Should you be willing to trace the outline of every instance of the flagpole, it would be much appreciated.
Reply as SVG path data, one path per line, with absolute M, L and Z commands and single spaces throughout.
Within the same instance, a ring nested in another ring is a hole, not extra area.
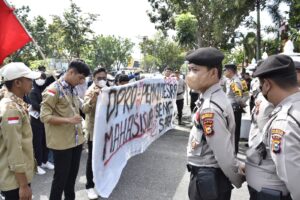
M 45 55 L 42 51 L 40 47 L 37 43 L 35 39 L 32 36 L 27 30 L 25 26 L 21 20 L 19 18 L 14 12 L 13 10 L 13 13 L 14 15 L 22 26 L 23 28 L 32 40 L 33 44 L 34 44 L 38 51 L 41 55 L 45 63 L 47 63 L 47 60 Z M 69 97 L 66 94 L 64 90 L 62 88 L 62 91 L 64 95 L 66 98 L 66 99 L 71 107 L 72 110 L 75 116 L 77 114 L 74 107 L 70 105 L 72 105 L 71 99 L 70 101 Z M 56 81 L 58 82 L 58 80 L 56 76 L 55 75 L 54 70 L 50 70 L 47 64 L 47 67 L 51 74 L 55 80 Z M 8 7 L 12 8 L 6 0 L 4 0 L 4 1 Z

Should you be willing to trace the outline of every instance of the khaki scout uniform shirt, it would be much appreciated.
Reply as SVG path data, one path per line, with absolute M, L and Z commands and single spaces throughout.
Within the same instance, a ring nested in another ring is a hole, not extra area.
M 7 91 L 6 87 L 4 85 L 0 90 L 0 101 L 2 99 Z
M 40 117 L 45 126 L 46 138 L 47 147 L 51 149 L 62 150 L 72 148 L 78 146 L 84 142 L 84 137 L 81 124 L 75 124 L 77 125 L 66 123 L 67 124 L 55 125 L 49 124 L 48 121 L 54 116 L 62 117 L 66 118 L 75 116 L 72 107 L 75 109 L 76 114 L 80 115 L 79 114 L 80 101 L 75 88 L 70 86 L 62 77 L 60 80 L 56 81 L 46 88 L 42 94 L 43 98 L 41 105 L 41 110 Z M 67 100 L 62 91 L 63 89 L 65 93 L 71 101 L 71 105 Z
M 32 140 L 32 130 L 30 125 L 29 116 L 27 110 L 27 104 L 23 100 L 19 98 L 11 92 L 7 92 L 3 98 L 0 103 L 0 126 L 1 124 L 0 133 L 0 154 L 1 158 L 0 163 L 0 191 L 6 191 L 13 190 L 19 188 L 19 185 L 15 177 L 15 173 L 25 173 L 28 182 L 30 183 L 33 177 L 35 164 L 34 163 L 34 158 Z
M 96 105 L 97 102 L 91 103 L 91 100 L 95 91 L 101 89 L 93 83 L 88 89 L 85 95 L 83 104 L 82 109 L 82 110 L 86 115 L 85 123 L 85 127 L 87 132 L 87 136 L 89 141 L 93 141 L 93 134 L 95 117 Z
M 282 191 L 283 195 L 290 193 L 293 199 L 300 199 L 299 181 L 300 179 L 300 121 L 299 123 L 300 115 L 300 91 L 283 100 L 280 104 L 278 104 L 271 114 L 271 118 L 265 126 L 264 133 L 261 138 L 267 149 L 267 154 L 265 159 L 261 159 L 260 163 L 255 162 L 257 159 L 253 153 L 252 156 L 247 156 L 246 173 L 251 173 L 256 169 L 259 173 L 256 172 L 255 177 L 247 174 L 247 180 L 249 185 L 258 191 L 263 187 Z
M 226 97 L 225 93 L 222 91 L 221 86 L 217 83 L 209 88 L 205 93 L 200 95 L 200 103 L 198 100 L 197 105 L 198 109 L 194 117 L 194 125 L 190 133 L 190 135 L 187 149 L 188 163 L 194 166 L 203 167 L 208 167 L 221 168 L 224 173 L 236 187 L 240 187 L 243 181 L 242 176 L 238 174 L 239 163 L 234 154 L 234 135 L 235 127 L 234 116 L 232 108 Z M 205 140 L 201 138 L 205 136 Z

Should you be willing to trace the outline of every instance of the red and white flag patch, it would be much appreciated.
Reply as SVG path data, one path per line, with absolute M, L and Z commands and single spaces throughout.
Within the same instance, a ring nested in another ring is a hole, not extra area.
M 56 92 L 56 91 L 49 89 L 47 90 L 47 94 L 49 94 L 51 96 L 55 96 Z
M 17 116 L 15 117 L 8 117 L 8 124 L 18 124 L 20 120 L 21 119 Z

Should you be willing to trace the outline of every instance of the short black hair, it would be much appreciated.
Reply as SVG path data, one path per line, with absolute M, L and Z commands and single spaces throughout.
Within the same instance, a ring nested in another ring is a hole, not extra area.
M 259 79 L 269 79 L 271 80 L 282 89 L 287 89 L 295 87 L 298 87 L 297 77 L 296 70 L 295 73 L 290 73 L 290 72 L 285 74 L 284 72 L 280 73 L 276 72 L 277 73 L 272 73 L 260 76 Z
M 83 74 L 85 77 L 89 76 L 90 72 L 90 70 L 88 66 L 85 62 L 84 60 L 79 59 L 75 59 L 71 61 L 68 67 L 68 71 L 70 69 L 75 69 L 79 74 Z
M 47 76 L 43 71 L 41 74 L 41 78 L 44 79 L 48 78 L 47 77 Z
M 41 65 L 39 67 L 38 65 L 38 70 L 41 71 L 46 70 L 45 66 Z
M 173 71 L 172 68 L 168 67 L 167 66 L 164 70 L 164 71 L 168 70 Z
M 210 69 L 216 68 L 218 72 L 218 78 L 221 79 L 223 70 L 223 67 L 221 63 L 220 64 L 211 66 L 207 66 L 208 70 L 212 70 Z
M 95 69 L 93 73 L 93 77 L 97 76 L 95 75 L 102 72 L 103 72 L 107 73 L 106 69 L 102 67 L 98 67 L 100 68 Z
M 129 82 L 130 79 L 129 79 L 128 75 L 123 74 L 119 76 L 118 82 Z
M 13 80 L 5 81 L 4 84 L 9 91 L 11 91 L 12 87 L 13 87 L 13 83 L 15 79 Z

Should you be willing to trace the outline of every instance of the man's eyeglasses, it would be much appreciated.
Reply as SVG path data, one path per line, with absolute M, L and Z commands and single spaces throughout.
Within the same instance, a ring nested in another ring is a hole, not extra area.
M 108 79 L 105 77 L 97 77 L 96 79 L 97 81 L 104 80 L 106 81 Z

